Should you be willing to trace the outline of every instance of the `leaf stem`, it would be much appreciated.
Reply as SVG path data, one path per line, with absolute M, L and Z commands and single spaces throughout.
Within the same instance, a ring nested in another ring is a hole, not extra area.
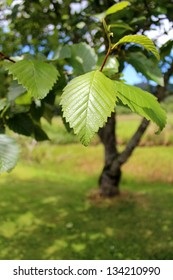
M 103 62 L 100 68 L 100 71 L 101 73 L 103 69 L 110 54 L 112 50 L 113 49 L 109 48 Z
M 15 63 L 17 61 L 15 61 L 9 57 L 4 54 L 5 53 L 0 52 L 0 58 L 10 61 L 10 62 Z

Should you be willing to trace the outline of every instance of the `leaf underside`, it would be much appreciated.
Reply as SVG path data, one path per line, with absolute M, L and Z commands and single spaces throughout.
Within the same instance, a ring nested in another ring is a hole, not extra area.
M 61 101 L 62 108 L 63 112 L 63 116 L 70 125 L 70 127 L 74 129 L 75 134 L 77 134 L 82 144 L 86 146 L 90 143 L 91 139 L 98 129 L 104 125 L 108 118 L 114 110 L 115 106 L 116 98 L 115 89 L 113 81 L 108 78 L 102 73 L 97 70 L 85 74 L 78 77 L 72 80 L 64 89 Z
M 0 134 L 0 174 L 3 172 L 10 171 L 16 164 L 18 158 L 19 150 L 19 149 L 15 141 L 11 138 L 6 135 L 2 134 Z
M 115 86 L 117 93 L 117 98 L 121 100 L 123 104 L 128 106 L 132 111 L 144 117 L 148 120 L 150 120 L 157 124 L 159 128 L 159 132 L 165 127 L 166 121 L 166 114 L 165 112 L 160 105 L 156 97 L 146 91 L 143 90 L 134 86 L 128 85 L 125 84 L 121 82 L 115 81 Z
M 6 63 L 5 66 L 7 70 L 8 68 L 9 73 L 13 75 L 14 79 L 17 79 L 19 84 L 22 84 L 23 87 L 27 89 L 27 90 L 31 95 L 32 96 L 37 99 L 41 99 L 45 97 L 52 88 L 57 79 L 59 75 L 59 73 L 56 68 L 52 65 L 42 61 L 34 60 L 22 60 L 15 63 Z

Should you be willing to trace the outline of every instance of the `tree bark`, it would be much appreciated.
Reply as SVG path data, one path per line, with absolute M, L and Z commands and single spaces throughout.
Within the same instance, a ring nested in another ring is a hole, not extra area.
M 119 155 L 118 159 L 120 166 L 124 164 L 129 158 L 133 152 L 134 150 L 138 145 L 142 137 L 148 126 L 150 122 L 144 118 L 143 118 L 138 128 L 129 141 L 126 146 L 122 153 Z M 113 169 L 114 167 L 114 163 L 112 167 Z
M 120 194 L 119 186 L 121 179 L 121 173 L 122 175 L 121 167 L 129 158 L 136 147 L 139 143 L 141 139 L 149 124 L 149 122 L 144 117 L 138 128 L 126 146 L 122 153 L 118 153 L 116 139 L 116 116 L 113 112 L 104 128 L 100 128 L 99 135 L 101 140 L 104 146 L 105 156 L 105 164 L 99 179 L 100 194 L 105 197 L 110 197 L 115 196 Z
M 104 147 L 105 158 L 104 167 L 100 176 L 99 181 L 100 193 L 102 196 L 109 197 L 114 196 L 119 194 L 119 184 L 121 177 L 121 171 L 120 166 L 118 166 L 112 170 L 112 165 L 115 159 L 118 158 L 119 154 L 117 149 L 116 140 L 116 136 L 115 132 L 116 122 L 115 113 L 112 113 L 111 117 L 109 118 L 107 123 L 104 127 L 99 130 L 99 135 Z

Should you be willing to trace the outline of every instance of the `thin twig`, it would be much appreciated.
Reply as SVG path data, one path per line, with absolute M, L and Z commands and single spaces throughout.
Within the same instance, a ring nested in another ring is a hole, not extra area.
M 0 53 L 0 58 L 5 59 L 3 60 L 7 60 L 13 63 L 17 62 L 15 61 L 1 52 Z
M 100 71 L 101 73 L 103 69 L 110 54 L 112 50 L 110 49 L 112 48 L 109 48 L 103 62 L 100 69 Z

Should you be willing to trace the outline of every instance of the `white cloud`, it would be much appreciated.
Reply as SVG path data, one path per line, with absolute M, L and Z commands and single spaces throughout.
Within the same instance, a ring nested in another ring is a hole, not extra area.
M 167 19 L 162 19 L 161 21 L 161 25 L 159 26 L 153 26 L 153 30 L 147 31 L 145 33 L 149 38 L 155 41 L 155 42 L 158 46 L 159 47 L 166 43 L 167 41 L 171 39 L 173 40 L 173 27 L 171 22 Z

